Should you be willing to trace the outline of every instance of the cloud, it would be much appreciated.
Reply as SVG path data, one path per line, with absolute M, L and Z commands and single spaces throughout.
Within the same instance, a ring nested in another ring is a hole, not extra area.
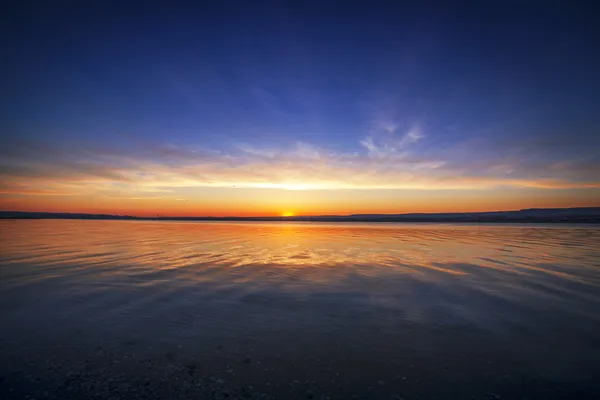
M 359 142 L 368 152 L 371 157 L 381 158 L 402 156 L 407 147 L 425 137 L 418 125 L 412 126 L 407 132 L 402 135 L 396 135 L 399 124 L 389 122 L 380 124 L 378 129 L 368 136 Z
M 426 138 L 419 126 L 414 125 L 402 133 L 396 125 L 382 125 L 382 129 L 370 131 L 368 136 L 359 141 L 357 151 L 341 152 L 323 148 L 310 143 L 296 142 L 287 147 L 270 149 L 241 143 L 229 149 L 190 148 L 172 143 L 137 146 L 132 150 L 124 148 L 94 148 L 82 146 L 46 147 L 30 143 L 15 144 L 10 152 L 4 152 L 0 159 L 0 193 L 6 195 L 95 195 L 128 198 L 170 197 L 181 198 L 177 191 L 182 188 L 220 187 L 306 189 L 336 190 L 341 189 L 486 189 L 502 187 L 567 188 L 600 188 L 600 164 L 597 159 L 548 157 L 544 152 L 495 151 L 493 143 L 486 145 L 482 141 L 441 148 L 414 147 Z

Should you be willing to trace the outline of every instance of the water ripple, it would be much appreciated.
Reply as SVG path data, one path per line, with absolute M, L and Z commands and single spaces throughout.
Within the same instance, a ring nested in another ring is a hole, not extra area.
M 498 332 L 544 332 L 558 316 L 576 331 L 588 332 L 600 324 L 600 227 L 501 226 L 481 225 L 326 224 L 198 223 L 108 221 L 0 221 L 2 242 L 0 257 L 0 308 L 13 325 L 46 332 L 68 326 L 87 327 L 120 332 L 164 332 L 168 328 L 180 335 L 208 335 L 212 332 L 242 332 L 279 327 L 284 323 L 301 329 L 331 329 L 332 317 L 339 326 L 351 326 L 359 321 L 373 320 L 386 326 L 466 326 Z

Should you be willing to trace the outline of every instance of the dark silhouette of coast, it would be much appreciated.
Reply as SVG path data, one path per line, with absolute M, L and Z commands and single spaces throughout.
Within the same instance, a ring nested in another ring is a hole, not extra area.
M 362 214 L 340 215 L 300 216 L 287 217 L 275 216 L 243 217 L 230 216 L 226 217 L 202 216 L 167 216 L 145 217 L 121 215 L 73 213 L 35 212 L 13 211 L 0 211 L 0 219 L 73 219 L 96 220 L 154 220 L 177 221 L 303 221 L 326 222 L 401 222 L 464 223 L 600 223 L 600 207 L 580 207 L 578 208 L 551 208 L 545 209 L 537 208 L 508 211 L 449 213 L 417 213 L 395 214 Z

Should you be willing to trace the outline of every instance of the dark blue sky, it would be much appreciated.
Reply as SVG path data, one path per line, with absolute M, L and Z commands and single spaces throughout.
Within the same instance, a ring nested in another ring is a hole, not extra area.
M 137 155 L 145 149 L 144 161 L 169 166 L 181 164 L 164 156 L 164 148 L 216 152 L 244 164 L 249 153 L 285 158 L 299 146 L 333 157 L 399 154 L 460 167 L 462 176 L 512 180 L 541 179 L 594 183 L 600 160 L 600 29 L 598 8 L 591 2 L 541 1 L 412 2 L 405 5 L 377 1 L 343 2 L 221 1 L 192 6 L 172 2 L 139 4 L 105 1 L 75 2 L 14 1 L 2 18 L 4 55 L 1 144 L 16 152 L 3 166 L 18 169 L 32 153 L 30 143 L 103 155 L 107 152 Z M 540 173 L 554 168 L 561 171 L 555 175 Z M 386 163 L 385 171 L 404 166 Z M 328 175 L 327 168 L 316 175 Z M 277 179 L 267 174 L 266 181 Z

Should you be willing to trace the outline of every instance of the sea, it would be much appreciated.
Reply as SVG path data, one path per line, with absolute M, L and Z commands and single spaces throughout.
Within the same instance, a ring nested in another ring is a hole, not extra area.
M 557 224 L 456 224 L 261 222 L 204 222 L 47 220 L 4 220 L 0 222 L 0 397 L 7 399 L 169 398 L 354 399 L 600 399 L 600 225 Z

